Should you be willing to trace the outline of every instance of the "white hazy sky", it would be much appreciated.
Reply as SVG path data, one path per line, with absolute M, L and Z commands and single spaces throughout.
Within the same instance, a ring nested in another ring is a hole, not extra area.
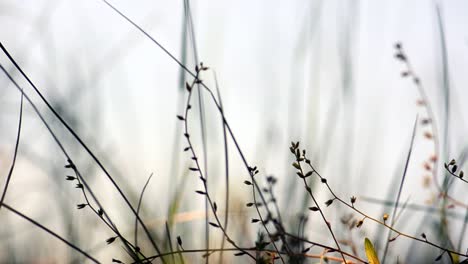
M 400 71 L 405 68 L 393 58 L 395 41 L 402 43 L 435 108 L 440 129 L 444 123 L 441 42 L 435 5 L 439 4 L 445 32 L 451 93 L 450 158 L 457 156 L 466 144 L 466 115 L 463 99 L 468 97 L 466 70 L 468 66 L 468 2 L 464 1 L 240 1 L 191 1 L 199 59 L 216 71 L 228 119 L 248 159 L 264 173 L 273 173 L 286 182 L 291 173 L 287 148 L 290 140 L 302 140 L 323 172 L 344 193 L 384 198 L 390 181 L 407 151 L 413 123 L 417 113 L 423 118 L 426 114 L 414 105 L 419 95 L 411 82 L 400 78 Z M 157 175 L 153 188 L 157 190 L 172 190 L 177 175 L 170 175 L 174 137 L 176 120 L 177 108 L 179 67 L 156 46 L 99 0 L 69 1 L 14 1 L 0 0 L 0 39 L 49 99 L 69 109 L 68 120 L 76 119 L 79 132 L 98 154 L 119 169 L 132 187 L 140 188 L 151 171 Z M 115 1 L 114 5 L 140 25 L 180 59 L 183 1 Z M 3 183 L 11 157 L 16 130 L 19 94 L 0 73 L 0 176 Z M 54 146 L 44 130 L 28 107 L 19 162 L 27 170 L 38 170 L 37 157 L 58 167 L 61 161 L 43 148 Z M 432 153 L 430 144 L 421 136 L 426 128 L 419 127 L 408 182 L 412 187 L 420 187 L 422 179 L 421 163 Z M 212 171 L 221 172 L 219 164 L 222 149 L 218 115 L 208 101 L 207 112 Z M 422 202 L 430 196 L 428 191 L 421 192 L 410 188 L 403 193 L 415 202 Z M 233 158 L 233 172 L 244 180 L 239 158 Z M 13 187 L 18 190 L 29 181 L 24 178 L 15 181 Z M 214 89 L 212 72 L 203 77 Z M 69 143 L 74 155 L 81 157 L 75 143 Z M 12 67 L 2 53 L 0 63 L 7 67 Z M 190 158 L 182 155 L 181 163 L 184 167 Z M 166 193 L 154 192 L 153 197 L 167 197 Z M 47 112 L 37 97 L 32 96 L 43 111 Z M 15 203 L 15 195 L 11 195 L 11 203 Z M 69 139 L 63 131 L 62 139 Z

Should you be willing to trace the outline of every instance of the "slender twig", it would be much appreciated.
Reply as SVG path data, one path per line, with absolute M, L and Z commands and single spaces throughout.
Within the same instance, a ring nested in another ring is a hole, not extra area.
M 292 251 L 288 242 L 284 237 L 285 228 L 284 227 L 282 218 L 280 210 L 278 204 L 277 200 L 274 194 L 273 187 L 276 183 L 277 179 L 272 176 L 268 176 L 267 179 L 268 186 L 267 190 L 271 197 L 271 201 L 275 210 L 277 218 L 278 219 L 273 219 L 273 222 L 277 231 L 278 231 L 283 244 L 286 252 L 292 254 Z M 271 214 L 270 217 L 272 218 Z
M 364 263 L 368 263 L 364 260 L 363 260 L 357 256 L 354 255 L 330 246 L 327 246 L 323 244 L 308 240 L 308 239 L 296 236 L 287 232 L 286 231 L 285 235 L 289 236 L 297 240 L 299 240 L 305 242 L 314 246 L 317 246 L 327 250 L 330 252 L 338 252 L 349 257 Z M 348 260 L 344 263 L 350 263 L 350 261 Z M 341 262 L 342 259 L 343 258 L 339 258 Z
M 327 180 L 321 176 L 319 172 L 315 169 L 308 158 L 304 155 L 304 159 L 307 164 L 310 168 L 313 175 L 314 173 L 327 188 L 330 193 L 333 197 L 330 201 L 338 200 L 338 201 L 350 209 L 363 216 L 364 218 L 360 222 L 360 226 L 366 218 L 387 228 L 393 232 L 397 233 L 397 237 L 401 236 L 418 241 L 439 249 L 445 252 L 455 254 L 461 256 L 468 257 L 468 253 L 461 253 L 447 248 L 439 245 L 428 240 L 425 234 L 421 234 L 422 238 L 417 237 L 410 235 L 398 230 L 392 226 L 387 224 L 384 216 L 383 222 L 365 213 L 356 207 L 353 201 L 351 204 L 345 201 L 334 193 Z
M 301 158 L 301 153 L 298 147 L 299 147 L 299 142 L 296 143 L 292 142 L 292 145 L 290 149 L 293 154 L 295 155 L 296 161 L 293 165 L 299 172 L 298 173 L 298 174 L 302 179 L 307 192 L 312 199 L 315 205 L 315 209 L 319 212 L 333 239 L 341 255 L 344 262 L 345 263 L 346 263 L 346 259 L 343 253 L 342 253 L 340 245 L 332 229 L 331 225 L 328 221 L 324 214 L 322 209 L 316 199 L 312 192 L 312 190 L 309 186 L 306 180 L 306 172 L 305 174 L 301 165 L 301 161 L 305 161 L 305 151 L 302 152 L 302 156 Z
M 446 235 L 448 232 L 448 220 L 446 217 L 446 206 L 447 200 L 458 205 L 463 205 L 463 207 L 468 208 L 468 204 L 465 203 L 453 197 L 448 194 L 448 186 L 444 183 L 442 187 L 438 181 L 439 165 L 441 157 L 441 151 L 440 135 L 437 124 L 435 112 L 432 105 L 429 100 L 429 98 L 420 79 L 415 72 L 401 44 L 399 43 L 395 44 L 396 52 L 395 57 L 401 61 L 406 65 L 407 70 L 401 73 L 403 77 L 412 77 L 414 83 L 422 99 L 418 104 L 425 107 L 428 117 L 425 122 L 430 124 L 432 133 L 425 133 L 425 137 L 433 141 L 434 153 L 430 159 L 433 164 L 431 174 L 439 195 L 442 199 L 441 213 L 440 215 L 441 227 Z M 443 49 L 444 63 L 446 63 L 446 51 L 444 46 Z M 447 136 L 447 126 L 445 126 L 444 136 L 446 142 Z M 453 243 L 447 234 L 447 239 L 450 245 L 453 245 Z M 441 20 L 439 11 L 437 8 L 439 23 L 441 23 Z M 445 79 L 447 85 L 449 79 Z M 443 28 L 441 33 L 443 38 Z M 425 168 L 430 170 L 430 166 Z M 446 78 L 447 72 L 444 72 Z M 448 94 L 445 99 L 448 100 Z M 443 47 L 446 43 L 442 43 Z M 448 107 L 447 103 L 446 107 Z
M 220 229 L 230 244 L 239 249 L 242 253 L 246 254 L 253 259 L 255 259 L 255 257 L 249 253 L 243 250 L 230 238 L 218 217 L 217 211 L 217 207 L 212 200 L 207 187 L 207 182 L 200 164 L 190 137 L 188 126 L 189 115 L 189 111 L 191 108 L 191 104 L 190 104 L 195 84 L 200 83 L 199 76 L 201 71 L 204 71 L 208 69 L 201 64 L 196 66 L 196 70 L 197 74 L 191 84 L 186 83 L 186 87 L 188 91 L 189 91 L 186 104 L 184 116 L 178 116 L 179 119 L 183 121 L 184 125 L 184 135 L 186 139 L 188 146 L 186 150 L 191 152 L 195 167 L 192 167 L 190 170 L 198 172 L 200 180 L 203 182 L 204 191 L 196 191 L 200 194 L 204 195 L 206 200 L 209 204 L 213 213 L 216 223 L 209 222 L 208 218 L 206 221 L 210 223 L 213 226 Z
M 118 185 L 110 174 L 97 157 L 78 135 L 58 113 L 50 104 L 45 98 L 36 86 L 25 73 L 22 69 L 13 58 L 0 41 L 0 48 L 7 56 L 11 62 L 27 81 L 39 96 L 49 109 L 60 122 L 78 142 L 86 151 L 94 161 L 104 173 L 111 182 L 114 187 L 119 193 L 133 213 L 138 219 L 151 243 L 156 251 L 160 254 L 160 250 L 150 233 L 143 221 L 137 214 L 135 208 L 131 204 L 129 200 Z M 6 71 L 2 65 L 2 68 L 5 74 L 9 75 Z M 56 142 L 59 140 L 55 138 Z M 12 81 L 14 80 L 9 76 Z M 69 157 L 68 160 L 72 160 Z M 45 120 L 42 121 L 46 123 Z M 166 262 L 163 260 L 164 264 Z
M 133 26 L 155 44 L 167 55 L 178 65 L 186 72 L 194 78 L 197 78 L 196 74 L 189 69 L 180 61 L 167 49 L 158 41 L 128 17 L 115 7 L 106 0 L 100 0 L 129 23 Z M 269 208 L 258 184 L 254 176 L 250 170 L 250 167 L 235 137 L 231 128 L 224 115 L 222 116 L 225 127 L 226 127 L 240 157 L 252 181 L 254 189 L 257 191 L 262 201 L 265 205 L 268 214 L 272 213 Z M 203 86 L 207 90 L 218 110 L 221 111 L 221 107 L 215 96 L 209 87 L 205 83 L 201 82 L 199 84 Z M 259 214 L 259 218 L 263 218 L 262 217 L 260 212 L 257 207 L 257 213 Z M 268 234 L 269 232 L 267 227 L 262 223 Z M 275 248 L 277 248 L 273 240 L 272 242 Z M 256 196 L 254 192 L 254 199 L 256 199 Z M 284 260 L 282 259 L 282 260 L 284 264 Z
M 90 193 L 96 203 L 100 207 L 97 210 L 90 201 L 86 192 L 84 179 L 81 177 L 80 173 L 74 163 L 70 160 L 68 160 L 68 163 L 65 167 L 73 170 L 75 175 L 74 179 L 78 182 L 75 188 L 81 189 L 82 194 L 85 199 L 85 204 L 78 204 L 77 207 L 78 209 L 89 208 L 95 215 L 99 217 L 102 222 L 113 232 L 116 234 L 116 237 L 119 237 L 125 246 L 125 250 L 130 254 L 132 258 L 138 259 L 138 252 L 141 256 L 146 257 L 140 250 L 138 246 L 134 245 L 123 236 L 109 218 L 100 204 L 96 199 L 90 191 Z M 107 240 L 108 245 L 116 239 L 113 237 Z M 67 176 L 67 180 L 70 177 L 74 176 Z
M 283 264 L 286 263 L 285 262 L 276 244 L 272 234 L 268 227 L 266 226 L 267 221 L 271 219 L 272 215 L 268 207 L 268 204 L 261 191 L 254 177 L 258 172 L 256 168 L 252 168 L 248 167 L 249 172 L 252 183 L 252 192 L 253 204 L 254 206 L 260 221 L 267 234 L 268 235 L 273 246 L 277 252 Z M 257 197 L 257 193 L 258 193 L 263 203 L 263 204 L 267 211 L 267 219 L 264 218 L 260 211 L 259 204 Z M 276 224 L 275 226 L 280 234 L 280 237 L 286 246 L 285 238 L 281 235 L 284 233 L 284 230 L 278 229 Z
M 445 169 L 449 174 L 450 175 L 466 183 L 468 183 L 468 181 L 467 180 L 462 177 L 464 177 L 464 173 L 462 170 L 458 170 L 458 166 L 456 163 L 455 159 L 451 159 L 453 160 L 449 163 L 445 163 L 444 166 Z M 458 173 L 457 175 L 457 171 L 458 171 Z
M 445 191 L 444 191 L 437 178 L 438 168 L 440 156 L 440 143 L 437 123 L 435 113 L 422 83 L 420 79 L 414 70 L 412 65 L 408 57 L 404 51 L 402 46 L 399 42 L 396 46 L 397 52 L 395 56 L 406 65 L 406 71 L 402 71 L 402 76 L 407 77 L 412 77 L 414 83 L 421 98 L 420 104 L 425 107 L 428 117 L 425 121 L 426 123 L 430 124 L 432 133 L 430 137 L 433 141 L 434 160 L 432 170 L 432 178 L 437 190 L 441 196 L 446 198 L 455 204 L 468 208 L 468 204 L 465 203 L 451 196 Z
M 238 251 L 238 248 L 227 248 L 223 249 L 219 248 L 210 248 L 206 249 L 189 249 L 179 250 L 171 252 L 167 252 L 160 255 L 151 256 L 146 260 L 151 260 L 163 257 L 169 255 L 180 254 L 197 253 L 201 253 L 205 252 L 209 253 L 227 251 Z M 323 259 L 324 254 L 314 254 L 300 253 L 296 253 L 293 255 L 303 256 L 308 258 L 317 259 Z M 335 248 L 315 243 L 305 239 L 297 238 L 302 241 L 322 247 L 327 250 L 332 251 L 338 251 Z M 350 254 L 344 252 L 344 254 L 358 261 L 359 262 L 354 262 L 349 260 L 346 262 L 347 264 L 362 263 L 367 263 L 366 261 Z M 255 248 L 241 248 L 245 251 L 254 252 L 252 251 L 257 251 L 274 254 L 278 252 L 270 250 L 259 250 Z M 335 257 L 331 256 L 325 256 L 330 261 L 338 262 L 342 263 L 342 258 Z M 281 255 L 289 255 L 289 253 L 279 251 Z
M 197 88 L 198 110 L 199 116 L 202 146 L 203 159 L 204 177 L 208 183 L 209 178 L 208 167 L 207 161 L 208 162 L 207 138 L 205 116 L 204 101 L 200 87 L 200 84 L 195 84 Z M 186 22 L 188 25 L 188 30 L 189 36 L 191 40 L 193 52 L 193 58 L 196 66 L 199 64 L 199 59 L 195 31 L 190 4 L 190 0 L 184 0 L 184 11 L 186 18 Z M 208 248 L 210 247 L 210 226 L 207 220 L 205 223 L 205 247 Z M 205 200 L 205 216 L 208 221 L 209 207 L 207 200 Z M 209 256 L 205 258 L 207 264 L 209 263 Z M 209 187 L 207 184 L 207 190 Z
M 52 137 L 54 141 L 60 149 L 66 158 L 69 163 L 67 166 L 70 166 L 74 171 L 77 177 L 76 177 L 82 185 L 83 189 L 85 188 L 89 192 L 93 199 L 100 208 L 102 207 L 99 201 L 94 194 L 92 190 L 76 167 L 72 162 L 70 157 L 67 151 L 60 141 L 36 106 L 29 97 L 6 70 L 1 63 L 0 68 L 3 72 L 17 89 L 17 90 L 21 92 L 26 100 L 31 106 Z M 104 221 L 119 238 L 123 241 L 125 245 L 129 250 L 130 246 L 128 242 L 121 234 L 110 218 L 104 210 L 103 214 L 107 221 Z M 98 212 L 92 207 L 91 207 L 95 213 Z M 86 195 L 84 199 L 87 199 Z

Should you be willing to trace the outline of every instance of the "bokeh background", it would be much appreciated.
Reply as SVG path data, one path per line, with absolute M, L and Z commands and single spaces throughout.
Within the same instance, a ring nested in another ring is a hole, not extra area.
M 144 29 L 192 70 L 198 60 L 211 68 L 202 78 L 214 90 L 217 80 L 228 120 L 249 163 L 258 167 L 262 176 L 273 175 L 280 180 L 276 188 L 279 206 L 292 226 L 299 215 L 306 214 L 303 187 L 295 176 L 288 147 L 291 141 L 299 141 L 309 152 L 315 165 L 342 197 L 358 196 L 359 206 L 376 217 L 393 209 L 384 205 L 394 199 L 407 155 L 416 116 L 427 117 L 425 109 L 416 103 L 421 97 L 412 81 L 400 77 L 405 65 L 395 59 L 395 43 L 401 43 L 423 85 L 436 116 L 440 141 L 439 164 L 454 158 L 463 160 L 466 146 L 466 115 L 464 100 L 468 95 L 466 70 L 468 66 L 468 3 L 460 1 L 190 1 L 191 26 L 184 10 L 184 1 L 115 1 L 110 2 Z M 181 235 L 190 247 L 204 246 L 204 201 L 193 192 L 200 187 L 199 179 L 188 172 L 190 157 L 182 152 L 185 142 L 176 115 L 182 113 L 185 100 L 184 80 L 191 80 L 173 60 L 151 41 L 99 0 L 71 1 L 16 1 L 0 0 L 0 40 L 56 109 L 97 155 L 135 205 L 148 176 L 154 173 L 143 200 L 142 216 L 158 234 L 162 234 L 169 209 L 177 196 L 178 203 L 173 228 L 174 235 Z M 119 245 L 106 246 L 105 239 L 112 235 L 89 211 L 76 210 L 76 204 L 83 202 L 83 197 L 65 178 L 66 160 L 30 106 L 25 102 L 22 133 L 17 162 L 5 202 L 61 234 L 107 263 L 113 257 L 125 259 L 126 254 Z M 424 137 L 427 128 L 418 124 L 413 150 L 401 199 L 409 203 L 396 226 L 415 236 L 422 232 L 443 238 L 439 231 L 441 202 L 432 179 L 422 165 L 434 153 L 433 142 Z M 7 210 L 0 209 L 0 258 L 3 263 L 57 263 L 86 261 L 75 252 Z M 117 224 L 131 235 L 135 219 L 102 172 L 53 115 L 2 53 L 0 61 L 35 103 L 68 150 Z M 212 193 L 220 202 L 225 196 L 223 141 L 220 116 L 209 97 L 202 93 L 206 160 Z M 19 112 L 20 94 L 2 72 L 0 76 L 0 178 L 3 191 L 14 152 Z M 231 232 L 238 235 L 245 245 L 252 245 L 258 228 L 248 224 L 252 211 L 243 207 L 251 194 L 242 183 L 248 176 L 232 144 L 230 148 Z M 445 233 L 463 253 L 468 241 L 460 238 L 467 207 L 457 205 L 449 210 L 450 229 Z M 402 239 L 390 248 L 392 256 L 408 263 L 433 249 Z M 361 242 L 364 236 L 375 238 L 387 232 L 370 223 L 361 230 L 349 234 L 363 253 Z M 193 112 L 192 134 L 202 154 L 200 116 L 198 110 Z M 466 201 L 467 185 L 460 181 L 450 182 L 450 195 Z M 306 234 L 318 240 L 330 241 L 325 229 L 309 224 Z M 336 227 L 348 236 L 348 231 L 338 223 L 344 209 L 331 207 L 328 212 Z M 330 198 L 318 185 L 317 192 L 323 201 Z M 438 183 L 444 182 L 443 166 L 439 166 Z M 213 245 L 220 235 L 213 232 Z M 429 258 L 435 258 L 438 252 L 432 252 Z

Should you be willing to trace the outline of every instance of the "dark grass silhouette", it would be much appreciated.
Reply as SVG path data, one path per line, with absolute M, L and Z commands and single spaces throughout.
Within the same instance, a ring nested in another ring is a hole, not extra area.
M 73 182 L 85 201 L 77 205 L 77 210 L 90 210 L 114 235 L 103 239 L 107 244 L 120 243 L 128 259 L 111 259 L 116 263 L 176 263 L 195 262 L 188 256 L 194 254 L 203 257 L 204 262 L 271 263 L 307 263 L 308 259 L 349 263 L 379 263 L 377 255 L 381 255 L 382 262 L 389 261 L 388 248 L 391 243 L 397 243 L 401 239 L 408 239 L 438 251 L 438 255 L 432 256 L 435 261 L 442 260 L 453 263 L 468 263 L 467 252 L 454 246 L 446 241 L 438 241 L 427 236 L 424 232 L 420 234 L 402 232 L 395 227 L 400 213 L 404 210 L 410 210 L 406 203 L 400 211 L 400 200 L 419 122 L 417 117 L 414 125 L 405 165 L 395 200 L 391 201 L 392 213 L 375 216 L 366 213 L 356 196 L 345 198 L 334 192 L 333 187 L 340 183 L 327 180 L 312 163 L 305 149 L 300 148 L 300 142 L 292 142 L 289 150 L 295 159 L 290 170 L 296 173 L 298 182 L 302 185 L 304 193 L 312 203 L 308 207 L 309 212 L 303 212 L 304 217 L 299 218 L 298 230 L 289 228 L 278 204 L 274 189 L 279 183 L 275 177 L 263 175 L 256 166 L 248 162 L 225 115 L 217 80 L 216 95 L 201 78 L 211 70 L 195 57 L 196 65 L 192 71 L 159 42 L 107 1 L 101 0 L 108 6 L 152 41 L 189 75 L 192 79 L 183 83 L 186 93 L 186 102 L 183 113 L 177 116 L 178 121 L 183 123 L 181 135 L 185 140 L 185 147 L 183 151 L 189 153 L 192 165 L 188 168 L 200 181 L 202 189 L 196 189 L 194 195 L 201 195 L 205 202 L 205 230 L 201 234 L 192 234 L 205 242 L 205 248 L 185 248 L 182 237 L 174 234 L 171 229 L 172 223 L 169 219 L 166 223 L 163 237 L 156 236 L 140 214 L 141 205 L 145 203 L 143 196 L 152 176 L 150 176 L 140 192 L 137 208 L 132 204 L 129 197 L 106 168 L 104 163 L 44 96 L 41 91 L 21 68 L 7 48 L 0 43 L 0 48 L 21 75 L 61 125 L 80 145 L 83 152 L 90 156 L 105 175 L 113 188 L 119 193 L 123 203 L 129 208 L 135 220 L 133 238 L 117 227 L 95 194 L 97 190 L 90 185 L 70 156 L 68 151 L 23 88 L 19 86 L 11 74 L 0 64 L 1 70 L 19 91 L 21 96 L 20 113 L 14 155 L 2 194 L 1 207 L 28 221 L 36 227 L 58 239 L 94 263 L 101 262 L 74 243 L 66 239 L 3 202 L 8 192 L 8 185 L 13 175 L 20 140 L 24 98 L 47 129 L 64 156 L 65 166 L 70 172 L 66 180 Z M 193 110 L 192 101 L 198 96 L 199 115 L 203 117 L 203 105 L 214 104 L 218 111 L 223 132 L 226 191 L 223 203 L 216 202 L 208 185 L 206 138 L 204 117 L 200 122 L 202 138 L 202 146 L 197 146 L 192 140 L 194 133 L 188 128 Z M 243 181 L 251 193 L 250 201 L 245 206 L 253 211 L 255 216 L 248 220 L 258 234 L 256 241 L 239 240 L 228 230 L 229 206 L 229 181 Z M 372 223 L 384 228 L 388 231 L 384 250 L 376 252 L 370 240 L 345 242 L 327 217 L 329 208 L 338 204 L 342 206 L 343 214 L 350 212 L 351 216 L 341 220 L 343 227 L 351 229 L 361 228 Z M 396 44 L 396 58 L 405 63 L 408 69 L 403 72 L 403 77 L 411 77 L 423 97 L 423 105 L 427 110 L 429 117 L 423 119 L 422 125 L 432 125 L 432 131 L 425 134 L 426 138 L 434 142 L 436 153 L 430 169 L 436 179 L 438 156 L 438 138 L 434 115 L 420 80 L 414 72 L 400 44 Z M 229 172 L 228 144 L 232 143 L 244 166 L 247 179 L 231 179 Z M 332 242 L 309 239 L 304 226 L 308 219 L 305 215 L 319 216 L 321 226 L 311 226 L 312 230 L 324 231 Z M 444 165 L 449 178 L 455 178 L 467 184 L 462 168 L 463 164 L 453 160 Z M 219 247 L 210 247 L 210 234 L 220 232 L 223 238 Z M 325 191 L 330 198 L 322 205 L 316 198 L 318 190 Z M 444 199 L 457 200 L 447 194 L 447 187 L 439 187 Z M 192 24 L 189 6 L 186 1 L 186 23 Z M 365 250 L 367 258 L 360 257 L 355 248 Z M 142 228 L 146 236 L 138 238 L 138 227 Z M 151 244 L 151 249 L 140 247 L 142 243 Z M 193 23 L 189 28 L 194 42 Z M 447 215 L 442 209 L 441 218 L 447 219 Z M 219 253 L 219 258 L 212 257 L 214 253 Z M 220 204 L 225 208 L 221 214 Z M 463 230 L 467 229 L 465 220 Z M 203 101 L 205 95 L 209 100 Z M 350 245 L 351 251 L 346 249 Z

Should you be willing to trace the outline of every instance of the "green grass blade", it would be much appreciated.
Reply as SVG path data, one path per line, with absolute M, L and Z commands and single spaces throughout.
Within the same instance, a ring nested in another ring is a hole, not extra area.
M 366 255 L 368 259 L 370 264 L 380 264 L 377 254 L 373 245 L 371 241 L 367 238 L 366 237 L 364 243 Z

